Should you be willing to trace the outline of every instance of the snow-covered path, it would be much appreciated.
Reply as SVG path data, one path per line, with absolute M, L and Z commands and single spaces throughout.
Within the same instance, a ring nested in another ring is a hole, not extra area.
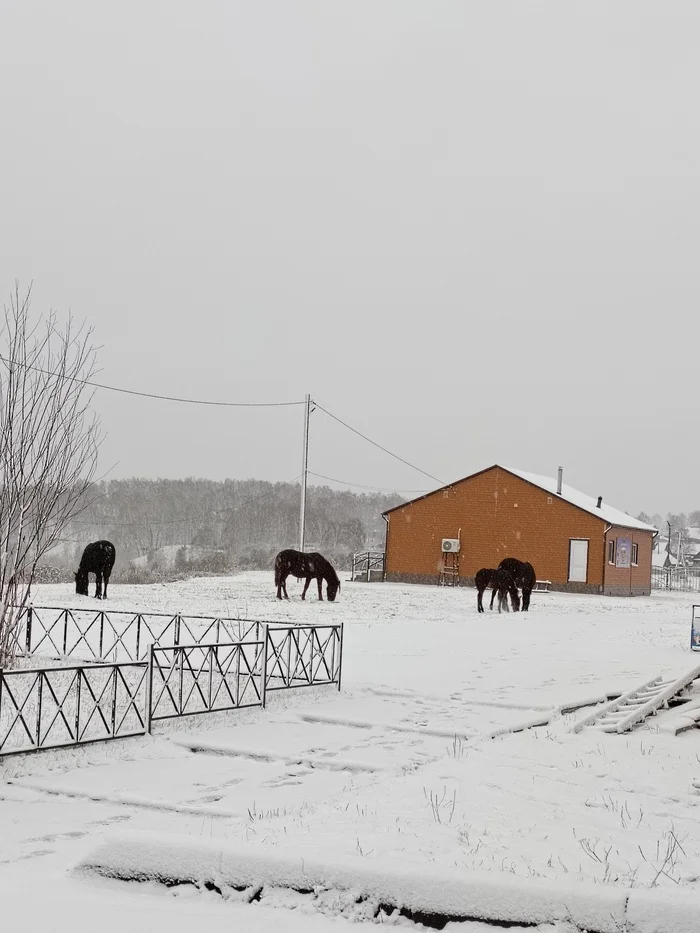
M 98 746 L 86 751 L 7 761 L 0 793 L 0 890 L 15 908 L 39 882 L 64 904 L 90 902 L 99 887 L 105 897 L 132 910 L 136 898 L 119 886 L 66 873 L 116 826 L 154 833 L 256 843 L 301 854 L 402 865 L 409 871 L 430 864 L 450 870 L 482 869 L 517 877 L 682 887 L 700 892 L 700 797 L 692 783 L 700 778 L 700 731 L 673 737 L 658 732 L 655 720 L 627 736 L 606 736 L 590 729 L 573 736 L 566 731 L 575 716 L 558 714 L 559 707 L 633 687 L 658 673 L 681 674 L 699 660 L 688 649 L 691 598 L 676 595 L 624 600 L 537 593 L 530 614 L 476 614 L 475 591 L 346 583 L 336 604 L 274 600 L 268 574 L 244 574 L 234 578 L 192 581 L 165 587 L 115 587 L 108 607 L 210 613 L 284 621 L 344 621 L 346 628 L 342 694 L 328 689 L 277 697 L 267 711 L 245 711 L 209 724 L 198 718 L 152 739 Z M 138 903 L 147 901 L 170 931 L 193 903 L 140 889 Z M 82 601 L 66 587 L 41 587 L 36 604 L 75 605 Z M 205 897 L 211 928 L 232 908 Z M 253 911 L 263 930 L 269 910 L 263 905 L 234 909 Z M 508 732 L 536 721 L 549 725 L 516 734 Z M 304 919 L 321 924 L 344 922 L 316 916 Z

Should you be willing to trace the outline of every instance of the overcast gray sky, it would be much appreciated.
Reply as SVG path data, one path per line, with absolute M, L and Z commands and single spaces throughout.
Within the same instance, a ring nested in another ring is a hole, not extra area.
M 553 476 L 561 463 L 568 483 L 630 512 L 700 508 L 700 328 L 698 324 L 700 233 L 700 3 L 619 1 L 320 0 L 64 1 L 0 0 L 0 289 L 7 296 L 15 279 L 34 280 L 34 310 L 71 310 L 94 324 L 104 382 L 148 392 L 242 401 L 295 400 L 309 392 L 327 409 L 446 482 L 497 462 Z M 95 401 L 108 433 L 101 464 L 111 475 L 294 478 L 300 471 L 302 410 L 211 410 L 100 392 Z M 436 485 L 369 446 L 317 411 L 312 416 L 310 469 L 354 483 L 414 490 Z

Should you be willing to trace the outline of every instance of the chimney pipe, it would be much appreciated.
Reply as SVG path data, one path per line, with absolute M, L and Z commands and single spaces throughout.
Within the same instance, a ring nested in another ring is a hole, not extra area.
M 557 495 L 561 495 L 562 491 L 563 469 L 561 466 L 558 468 L 557 489 Z
M 597 508 L 599 508 L 600 509 L 602 505 L 602 496 L 599 496 L 597 502 Z

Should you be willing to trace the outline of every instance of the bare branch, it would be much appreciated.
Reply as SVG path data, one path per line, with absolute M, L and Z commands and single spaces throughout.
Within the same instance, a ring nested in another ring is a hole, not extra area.
M 99 419 L 90 411 L 94 389 L 87 384 L 96 371 L 96 350 L 92 343 L 92 328 L 76 324 L 70 316 L 61 328 L 55 311 L 33 322 L 31 315 L 31 288 L 22 296 L 18 283 L 5 306 L 0 337 L 0 667 L 12 660 L 15 608 L 26 601 L 37 562 L 58 541 L 67 525 L 85 508 L 97 465 L 97 456 L 102 437 Z

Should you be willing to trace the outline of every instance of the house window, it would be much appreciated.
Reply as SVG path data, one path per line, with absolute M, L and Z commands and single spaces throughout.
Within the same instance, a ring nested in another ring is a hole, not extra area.
M 633 566 L 638 566 L 638 543 L 633 543 L 632 545 L 631 562 Z
M 614 538 L 608 542 L 608 563 L 614 565 L 615 563 L 615 548 L 616 542 Z

